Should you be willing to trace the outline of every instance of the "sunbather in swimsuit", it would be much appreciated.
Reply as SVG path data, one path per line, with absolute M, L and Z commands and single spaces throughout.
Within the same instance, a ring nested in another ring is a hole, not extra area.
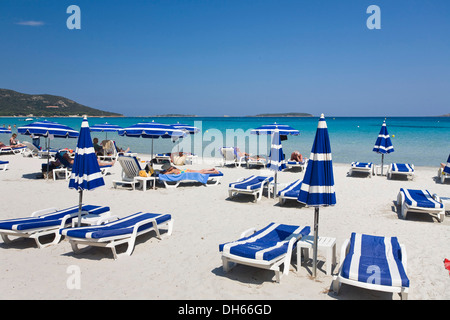
M 183 173 L 192 172 L 204 174 L 217 174 L 220 172 L 215 169 L 216 168 L 206 169 L 196 170 L 188 169 L 184 169 L 182 170 L 172 166 L 169 164 L 167 163 L 162 166 L 163 171 L 159 173 L 162 174 L 179 174 Z

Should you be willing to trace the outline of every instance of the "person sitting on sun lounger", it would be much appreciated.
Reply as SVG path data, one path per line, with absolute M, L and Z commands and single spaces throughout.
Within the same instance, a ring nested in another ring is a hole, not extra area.
M 303 158 L 302 154 L 299 153 L 299 151 L 294 151 L 291 155 L 291 156 L 290 160 L 299 162 L 303 162 Z
M 181 170 L 173 166 L 169 163 L 164 163 L 161 167 L 163 171 L 159 173 L 162 174 L 179 174 L 188 172 L 192 172 L 204 174 L 217 174 L 220 172 L 214 168 L 208 169 L 195 170 L 191 169 L 185 169 Z
M 12 148 L 21 147 L 25 147 L 25 145 L 19 142 L 16 138 L 17 138 L 17 134 L 16 133 L 12 134 L 12 135 L 10 139 L 10 145 Z

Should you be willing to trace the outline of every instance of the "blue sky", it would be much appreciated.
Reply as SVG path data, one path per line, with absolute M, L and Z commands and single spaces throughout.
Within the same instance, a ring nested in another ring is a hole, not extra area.
M 212 116 L 288 112 L 324 113 L 328 116 L 423 116 L 450 113 L 450 1 L 446 0 L 346 0 L 342 1 L 328 0 L 147 0 L 143 1 L 91 0 L 1 0 L 0 5 L 0 87 L 27 93 L 61 95 L 91 107 L 121 113 L 127 116 L 140 116 L 176 113 Z M 70 30 L 66 27 L 67 7 L 74 4 L 81 8 L 81 30 Z M 377 4 L 381 10 L 381 30 L 369 30 L 366 25 L 368 5 Z

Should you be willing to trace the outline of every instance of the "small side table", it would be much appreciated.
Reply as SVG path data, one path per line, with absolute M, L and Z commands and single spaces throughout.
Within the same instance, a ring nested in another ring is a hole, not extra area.
M 375 165 L 375 171 L 376 175 L 381 175 L 381 165 Z M 389 167 L 389 165 L 383 165 L 383 175 L 386 175 Z
M 275 184 L 273 181 L 268 184 L 268 197 L 271 198 L 271 197 L 274 198 L 276 197 L 275 190 Z M 277 192 L 285 188 L 286 186 L 286 184 L 284 183 L 277 183 Z
M 319 237 L 318 242 L 318 249 L 326 249 L 326 274 L 331 276 L 333 266 L 336 264 L 336 238 L 326 237 Z M 314 236 L 305 236 L 301 240 L 297 242 L 297 271 L 301 263 L 302 253 L 302 249 L 306 249 L 305 256 L 306 260 L 309 256 L 309 250 L 312 249 L 314 241 Z
M 153 177 L 145 177 L 137 176 L 139 177 L 134 177 L 134 181 L 138 182 L 142 184 L 142 190 L 145 191 L 147 190 L 147 182 L 152 180 L 153 186 L 154 191 L 156 188 L 156 177 L 152 176 Z
M 81 226 L 84 225 L 97 225 L 99 220 L 102 218 L 103 219 L 111 216 L 111 213 L 109 212 L 105 212 L 107 213 L 99 214 L 91 214 L 85 215 L 81 217 Z M 74 217 L 72 220 L 72 227 L 77 227 L 78 225 L 78 217 Z

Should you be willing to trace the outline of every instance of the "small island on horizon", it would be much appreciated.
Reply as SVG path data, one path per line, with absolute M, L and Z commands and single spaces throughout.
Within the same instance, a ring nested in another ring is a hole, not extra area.
M 288 113 L 268 113 L 253 115 L 254 116 L 249 115 L 246 117 L 313 117 L 313 115 L 308 113 L 300 113 L 294 112 L 290 112 Z

